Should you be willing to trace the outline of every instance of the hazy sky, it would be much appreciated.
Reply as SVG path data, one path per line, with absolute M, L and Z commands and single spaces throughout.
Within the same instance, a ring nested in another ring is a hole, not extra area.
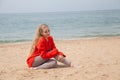
M 49 12 L 64 11 L 73 11 L 88 10 L 97 10 L 112 9 L 120 9 L 120 0 L 0 0 L 0 13 L 7 13 L 22 12 Z

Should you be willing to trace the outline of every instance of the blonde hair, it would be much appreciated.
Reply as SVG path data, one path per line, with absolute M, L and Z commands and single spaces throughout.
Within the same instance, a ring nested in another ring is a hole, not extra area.
M 37 43 L 40 37 L 42 37 L 42 35 L 43 29 L 47 27 L 48 29 L 48 25 L 46 24 L 42 24 L 38 26 L 35 33 L 35 37 L 33 41 L 33 43 L 30 50 L 30 56 L 32 54 L 35 48 L 35 46 Z

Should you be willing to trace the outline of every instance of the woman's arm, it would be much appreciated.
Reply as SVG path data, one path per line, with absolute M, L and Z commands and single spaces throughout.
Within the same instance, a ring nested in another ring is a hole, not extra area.
M 54 49 L 58 49 L 56 47 L 53 39 L 51 35 L 50 37 L 52 45 L 53 50 Z M 64 57 L 66 57 L 66 55 L 65 55 L 61 52 L 58 51 L 58 55 L 60 55 Z

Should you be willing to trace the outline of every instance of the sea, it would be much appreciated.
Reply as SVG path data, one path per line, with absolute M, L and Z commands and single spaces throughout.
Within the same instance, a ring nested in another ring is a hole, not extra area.
M 39 24 L 45 24 L 49 25 L 49 26 L 51 33 L 55 40 L 68 40 L 75 39 L 88 38 L 103 37 L 107 37 L 120 36 L 120 11 L 119 9 L 117 10 L 102 10 L 84 11 L 77 11 L 59 12 L 48 12 L 30 13 L 0 13 L 0 43 L 20 42 L 28 41 L 32 41 L 34 38 L 36 29 Z

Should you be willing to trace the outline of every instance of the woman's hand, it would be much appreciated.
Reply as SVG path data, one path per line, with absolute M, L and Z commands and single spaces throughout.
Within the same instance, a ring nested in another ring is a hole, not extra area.
M 58 57 L 58 61 L 62 61 L 60 60 L 64 59 L 64 56 L 60 55 Z

